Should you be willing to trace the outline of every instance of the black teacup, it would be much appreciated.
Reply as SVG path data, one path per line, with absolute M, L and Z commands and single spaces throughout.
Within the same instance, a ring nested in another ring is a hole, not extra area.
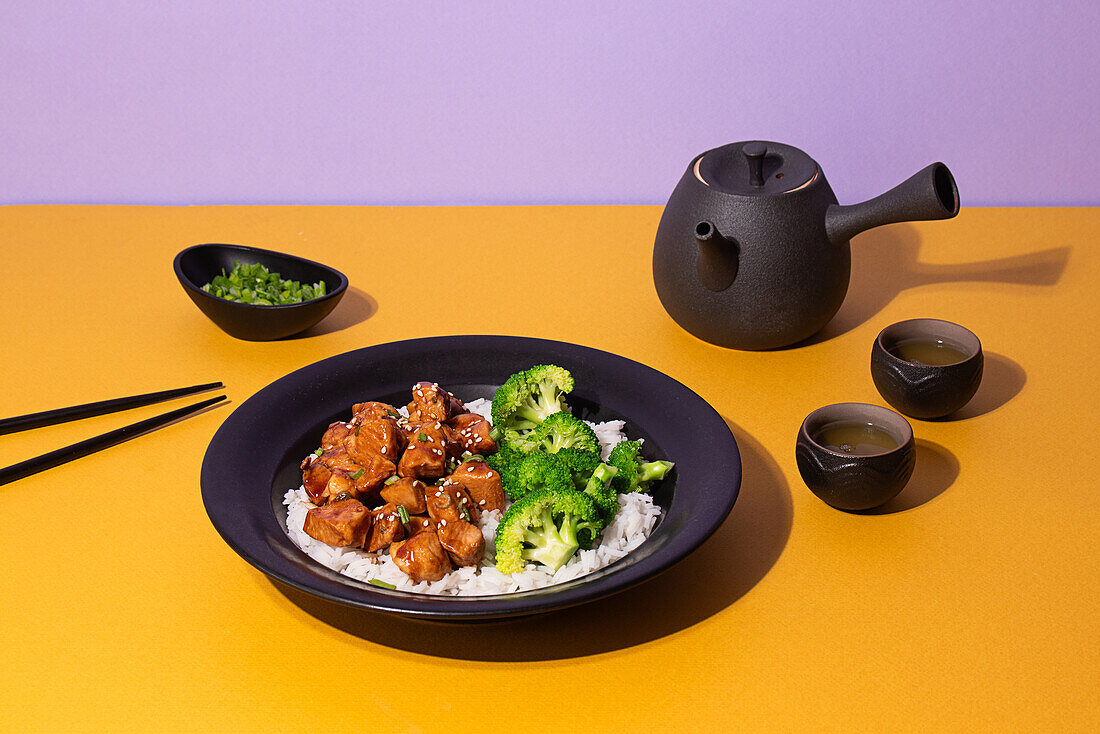
M 909 481 L 915 467 L 915 444 L 912 429 L 904 417 L 884 407 L 860 403 L 840 403 L 819 408 L 806 417 L 800 429 L 796 445 L 796 461 L 802 478 L 812 492 L 829 505 L 842 510 L 864 510 L 880 506 L 895 497 Z
M 971 331 L 955 323 L 936 319 L 912 319 L 889 325 L 876 337 L 871 356 L 871 374 L 877 389 L 889 404 L 905 415 L 924 420 L 946 417 L 963 407 L 976 393 L 982 378 L 984 359 L 980 341 Z

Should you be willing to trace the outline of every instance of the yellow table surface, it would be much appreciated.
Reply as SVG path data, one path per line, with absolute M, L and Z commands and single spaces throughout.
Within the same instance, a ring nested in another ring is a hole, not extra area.
M 697 340 L 670 320 L 655 295 L 649 263 L 660 207 L 361 208 L 357 207 L 18 207 L 0 208 L 4 276 L 0 415 L 12 415 L 209 381 L 224 380 L 230 404 L 64 466 L 0 487 L 0 731 L 318 731 L 504 732 L 1080 730 L 1100 728 L 1097 518 L 1100 209 L 966 208 L 954 221 L 891 225 L 854 238 L 852 284 L 844 308 L 820 336 L 800 348 L 760 353 L 728 350 Z M 551 615 L 480 625 L 427 624 L 351 610 L 276 585 L 235 554 L 214 531 L 201 502 L 198 471 L 209 440 L 234 407 L 283 374 L 323 358 L 364 346 L 413 337 L 467 333 L 526 335 L 577 342 L 644 362 L 693 388 L 731 422 L 745 464 L 741 494 L 728 520 L 701 549 L 664 575 L 615 597 Z M 869 376 L 869 350 L 876 333 L 892 321 L 926 316 L 958 321 L 979 335 L 986 351 L 986 377 L 977 396 L 955 421 L 913 423 L 919 460 L 911 484 L 879 515 L 848 514 L 827 507 L 805 488 L 794 463 L 794 437 L 804 416 L 818 406 L 843 400 L 884 404 Z M 353 286 L 333 315 L 304 337 L 271 343 L 241 342 L 221 332 L 194 307 L 175 280 L 170 261 L 179 250 L 199 242 L 247 243 L 317 259 L 345 271 Z M 189 402 L 183 401 L 0 437 L 0 466 L 9 464 Z M 487 308 L 419 308 L 407 267 L 415 261 L 471 277 Z

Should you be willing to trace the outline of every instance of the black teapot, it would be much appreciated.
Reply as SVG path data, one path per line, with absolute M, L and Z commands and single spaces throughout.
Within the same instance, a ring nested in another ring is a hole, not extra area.
M 657 230 L 653 258 L 653 273 L 657 293 L 667 312 L 685 329 L 710 343 L 751 351 L 794 345 L 821 329 L 838 311 L 847 292 L 850 273 L 849 239 L 862 231 L 888 223 L 951 218 L 959 212 L 959 197 L 953 176 L 943 163 L 933 163 L 887 193 L 859 204 L 841 207 L 818 164 L 800 149 L 774 142 L 746 141 L 712 149 L 694 158 L 670 197 Z

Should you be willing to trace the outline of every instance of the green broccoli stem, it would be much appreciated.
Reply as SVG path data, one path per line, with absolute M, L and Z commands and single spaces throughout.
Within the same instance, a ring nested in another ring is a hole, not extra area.
M 537 409 L 527 405 L 522 405 L 516 409 L 509 422 L 508 427 L 514 430 L 521 431 L 531 430 L 539 425 L 542 421 L 544 417 Z
M 639 472 L 638 477 L 639 483 L 644 483 L 658 480 L 663 478 L 673 467 L 673 463 L 665 460 L 642 463 L 639 467 Z
M 513 423 L 513 427 L 522 430 L 534 428 L 542 422 L 548 414 L 543 408 L 532 401 L 529 401 L 516 409 L 513 420 L 516 417 L 523 419 L 524 423 Z
M 600 491 L 607 486 L 618 471 L 618 468 L 608 464 L 602 463 L 597 466 L 592 475 L 589 479 L 584 490 L 585 492 L 592 493 Z
M 523 549 L 522 555 L 525 560 L 532 560 L 547 566 L 555 571 L 567 562 L 580 546 L 576 536 L 577 519 L 568 514 L 564 516 L 561 527 L 554 523 L 550 507 L 545 507 L 541 514 L 542 526 L 540 530 L 528 530 L 524 542 L 532 547 Z
M 554 409 L 549 412 L 557 412 L 562 409 L 561 404 L 561 392 L 557 386 L 547 380 L 539 384 L 539 392 L 542 399 L 541 404 Z

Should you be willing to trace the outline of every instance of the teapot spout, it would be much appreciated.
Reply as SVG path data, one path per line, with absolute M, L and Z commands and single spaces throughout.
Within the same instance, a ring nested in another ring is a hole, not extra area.
M 697 264 L 697 272 L 701 285 L 712 292 L 722 292 L 731 286 L 737 275 L 739 263 L 739 247 L 737 241 L 721 235 L 713 223 L 703 220 L 696 225 L 694 233 L 699 249 Z
M 928 166 L 891 190 L 862 203 L 847 206 L 831 205 L 826 212 L 826 231 L 829 241 L 835 245 L 843 244 L 859 233 L 881 225 L 906 221 L 945 219 L 955 217 L 959 210 L 959 198 L 956 183 L 950 171 L 943 163 L 938 162 Z

